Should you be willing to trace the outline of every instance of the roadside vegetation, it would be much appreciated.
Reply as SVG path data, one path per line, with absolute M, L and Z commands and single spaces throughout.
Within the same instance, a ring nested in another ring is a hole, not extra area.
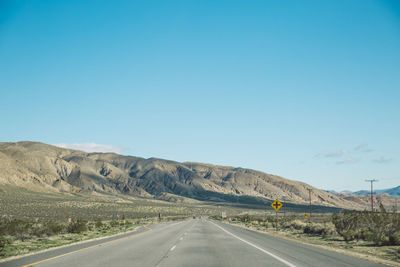
M 153 224 L 161 221 L 182 220 L 186 217 L 176 216 L 159 219 L 157 218 L 142 218 L 126 220 L 122 219 L 105 221 L 100 219 L 93 221 L 88 221 L 80 219 L 74 220 L 68 223 L 52 221 L 32 221 L 17 219 L 0 219 L 0 258 L 4 258 L 42 250 L 48 248 L 60 246 L 91 239 L 108 236 L 133 230 L 146 224 Z
M 311 219 L 311 224 L 301 213 L 296 213 L 288 206 L 286 216 L 279 212 L 278 231 L 275 230 L 275 213 L 266 214 L 265 206 L 252 206 L 239 203 L 185 202 L 168 202 L 155 199 L 126 196 L 72 194 L 68 193 L 62 194 L 40 193 L 9 186 L 0 186 L 0 258 L 24 254 L 49 248 L 119 233 L 132 230 L 140 226 L 159 222 L 158 215 L 163 221 L 185 218 L 198 215 L 210 216 L 215 219 L 221 220 L 222 211 L 229 216 L 226 221 L 270 234 L 283 236 L 303 242 L 340 248 L 395 261 L 400 262 L 400 249 L 399 238 L 400 214 L 387 211 L 382 207 L 379 212 L 371 213 L 366 211 L 358 212 L 325 213 L 331 210 L 321 210 L 321 213 L 314 213 Z M 67 223 L 70 217 L 72 222 Z M 126 219 L 125 223 L 122 214 Z
M 29 191 L 22 188 L 0 185 L 0 259 L 12 256 L 25 254 L 53 247 L 65 245 L 77 242 L 116 234 L 132 230 L 143 225 L 173 220 L 179 220 L 199 214 L 206 215 L 218 213 L 220 207 L 196 202 L 192 203 L 182 203 L 168 202 L 155 199 L 116 195 L 96 195 L 64 193 L 60 194 Z M 244 209 L 232 208 L 226 208 L 232 214 L 240 213 Z M 126 219 L 124 223 L 123 217 Z
M 334 224 L 336 232 L 347 242 L 357 240 L 370 241 L 377 246 L 400 246 L 400 214 L 387 212 L 381 204 L 380 208 L 380 212 L 373 213 L 365 211 L 361 213 L 359 212 L 349 212 L 341 214 L 336 214 L 332 215 L 332 223 Z
M 372 213 L 367 211 L 361 212 L 357 211 L 345 212 L 334 214 L 312 214 L 311 222 L 302 215 L 297 214 L 293 214 L 285 216 L 280 215 L 277 226 L 275 216 L 258 214 L 256 215 L 243 214 L 229 217 L 224 220 L 229 223 L 235 224 L 274 235 L 283 236 L 287 238 L 317 245 L 321 245 L 348 250 L 400 263 L 400 213 L 389 212 L 382 206 L 380 206 L 380 211 Z M 213 216 L 214 219 L 223 220 L 221 216 Z

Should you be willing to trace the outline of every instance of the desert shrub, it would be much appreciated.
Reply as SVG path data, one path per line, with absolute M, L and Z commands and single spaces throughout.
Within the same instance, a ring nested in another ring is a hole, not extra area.
M 33 223 L 30 222 L 17 219 L 13 219 L 15 220 L 2 220 L 0 224 L 0 231 L 1 235 L 5 235 L 14 236 L 14 237 L 23 241 L 29 238 L 32 233 L 33 226 L 32 228 Z
M 125 225 L 129 226 L 127 225 L 131 225 L 134 223 L 132 221 L 127 220 L 125 221 Z
M 20 220 L 15 219 L 13 220 L 4 220 L 1 222 L 0 233 L 3 235 L 15 235 L 18 233 L 25 233 L 30 227 L 28 226 L 30 226 L 27 222 Z
M 65 225 L 60 223 L 58 223 L 54 221 L 48 221 L 43 224 L 45 230 L 45 234 L 49 236 L 58 234 L 64 231 L 65 227 Z
M 327 235 L 328 232 L 327 229 L 323 226 L 319 224 L 308 224 L 304 227 L 303 231 L 305 234 L 316 235 L 320 235 L 324 236 Z
M 251 219 L 249 215 L 247 214 L 243 214 L 245 215 L 238 216 L 239 221 L 243 222 L 247 222 L 251 221 Z
M 103 223 L 102 223 L 101 219 L 96 219 L 95 223 L 95 227 L 98 229 L 103 227 Z
M 271 216 L 267 216 L 267 221 L 273 223 L 271 222 L 275 222 L 275 217 Z
M 372 237 L 373 233 L 369 230 L 371 229 L 366 228 L 362 228 L 358 230 L 356 235 L 356 239 L 359 240 L 372 240 Z
M 5 221 L 0 221 L 0 231 L 1 235 L 6 235 L 13 236 L 18 239 L 24 240 L 33 236 L 40 237 L 44 235 L 51 236 L 60 233 L 65 227 L 61 224 L 53 221 L 49 221 L 42 223 L 35 223 L 27 221 L 19 220 L 9 220 Z
M 303 230 L 304 233 L 309 234 L 311 233 L 311 226 L 310 225 L 306 225 Z
M 299 220 L 292 220 L 294 221 L 290 222 L 290 227 L 295 228 L 293 229 L 299 230 L 304 229 L 307 225 L 308 224 L 304 222 Z
M 399 258 L 400 260 L 400 246 L 397 250 L 396 252 L 395 250 L 395 254 L 398 260 Z
M 109 221 L 111 222 L 109 223 L 111 227 L 116 227 L 120 225 L 120 223 L 116 220 L 111 220 L 113 221 Z
M 394 233 L 389 236 L 389 245 L 394 245 L 392 246 L 399 245 L 400 245 L 400 231 L 398 231 Z M 399 249 L 400 251 L 400 248 Z
M 78 233 L 78 234 L 83 232 L 87 230 L 87 222 L 83 220 L 79 219 L 77 220 L 72 222 L 68 224 L 67 228 L 67 232 L 70 233 Z
M 400 225 L 400 214 L 388 213 L 382 205 L 380 207 L 380 212 L 348 212 L 340 214 L 334 214 L 332 217 L 332 221 L 338 234 L 342 236 L 346 242 L 358 239 L 371 241 L 376 245 L 400 245 L 399 239 Z
M 288 215 L 290 216 L 286 216 L 279 218 L 279 224 L 281 228 L 286 229 L 293 229 L 292 225 L 291 225 L 293 220 L 294 220 L 295 217 L 292 215 Z
M 341 234 L 345 241 L 347 242 L 355 240 L 358 235 L 356 231 L 352 230 L 345 230 L 347 231 L 343 231 L 342 234 Z
M 108 224 L 103 224 L 102 229 L 101 227 L 102 232 L 103 230 L 106 231 L 111 229 L 111 226 Z
M 291 223 L 285 222 L 280 222 L 280 228 L 285 229 L 294 229 L 291 225 Z
M 264 220 L 261 218 L 255 218 L 255 221 L 254 219 L 253 224 L 259 225 L 263 224 Z
M 87 224 L 87 230 L 90 231 L 94 231 L 95 227 L 95 223 L 91 222 Z
M 5 247 L 11 243 L 11 241 L 7 238 L 3 236 L 0 236 L 0 252 L 3 251 L 4 247 Z
M 44 229 L 43 225 L 39 224 L 34 224 L 32 225 L 31 234 L 34 236 L 39 237 L 43 237 L 41 236 L 45 235 L 45 227 Z

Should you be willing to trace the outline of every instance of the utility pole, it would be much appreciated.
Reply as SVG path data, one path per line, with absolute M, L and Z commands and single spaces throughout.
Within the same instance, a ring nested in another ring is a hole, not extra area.
M 286 219 L 286 201 L 283 203 L 284 207 L 284 219 Z
M 372 183 L 371 184 L 371 210 L 372 214 L 374 212 L 373 203 L 374 202 L 373 199 L 373 182 L 377 182 L 379 181 L 375 179 L 371 179 L 369 180 L 367 179 L 364 181 Z
M 312 209 L 311 199 L 311 195 L 312 189 L 310 188 L 306 189 L 309 191 L 309 202 L 310 202 L 309 204 L 310 210 L 309 223 L 311 223 Z
M 268 228 L 267 213 L 267 206 L 268 202 L 266 202 L 265 205 L 265 220 L 264 221 L 266 230 Z

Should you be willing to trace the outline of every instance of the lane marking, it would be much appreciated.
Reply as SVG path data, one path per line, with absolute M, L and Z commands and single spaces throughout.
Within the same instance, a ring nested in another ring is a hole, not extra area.
M 136 236 L 138 236 L 149 232 L 153 230 L 145 225 L 143 227 L 148 229 L 147 231 L 131 235 L 112 240 L 99 244 L 94 245 L 80 249 L 63 254 L 49 258 L 32 263 L 22 266 L 25 267 L 33 267 L 34 265 L 49 261 L 59 258 L 69 255 L 86 250 L 91 248 L 98 247 L 117 241 L 125 239 L 129 237 Z
M 181 221 L 179 222 L 172 223 L 167 226 L 170 226 L 177 225 L 182 223 L 186 221 Z
M 166 225 L 163 229 L 170 228 L 168 227 L 175 226 L 184 222 L 186 221 L 182 221 L 180 222 L 175 223 L 167 224 Z
M 228 231 L 222 227 L 211 221 L 208 221 L 213 224 L 225 232 L 239 240 L 259 250 L 285 264 L 288 266 L 292 267 L 296 267 L 297 266 L 293 264 L 272 253 L 266 250 L 239 237 Z
M 164 257 L 163 255 L 156 264 L 156 267 L 159 267 L 162 261 L 166 259 L 170 253 L 171 252 L 176 248 L 180 241 L 182 240 L 183 240 L 184 236 L 183 235 L 178 239 L 180 240 L 179 242 L 178 240 L 175 244 L 169 251 L 167 250 L 165 254 L 164 253 Z M 193 223 L 189 228 L 189 230 L 193 227 Z M 186 221 L 188 224 L 192 221 Z M 184 235 L 188 234 L 186 233 L 188 232 L 184 232 Z M 184 229 L 179 230 L 181 231 Z M 184 220 L 183 222 L 185 222 Z M 180 223 L 182 223 L 181 221 Z M 186 228 L 186 225 L 185 226 Z

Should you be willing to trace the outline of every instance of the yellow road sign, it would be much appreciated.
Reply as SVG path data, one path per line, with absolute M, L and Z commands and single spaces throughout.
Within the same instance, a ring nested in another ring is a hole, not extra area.
M 307 218 L 308 216 L 307 212 L 306 214 L 305 212 L 304 217 Z
M 277 199 L 271 204 L 271 208 L 272 207 L 277 211 L 282 207 L 282 203 L 278 200 Z

